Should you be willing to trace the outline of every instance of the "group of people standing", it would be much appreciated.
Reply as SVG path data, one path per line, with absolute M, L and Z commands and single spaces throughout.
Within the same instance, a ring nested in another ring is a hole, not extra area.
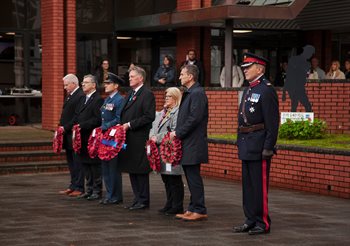
M 66 150 L 67 160 L 71 176 L 70 186 L 59 193 L 74 197 L 90 200 L 100 200 L 100 204 L 119 204 L 123 202 L 122 181 L 122 172 L 128 172 L 134 197 L 126 208 L 130 210 L 147 209 L 150 205 L 150 195 L 149 174 L 151 170 L 146 154 L 145 147 L 146 140 L 151 140 L 159 144 L 166 133 L 170 131 L 171 138 L 175 137 L 181 140 L 183 152 L 180 165 L 173 167 L 166 167 L 164 162 L 161 174 L 166 190 L 166 201 L 164 206 L 159 212 L 185 220 L 201 220 L 207 218 L 205 205 L 203 181 L 200 175 L 200 164 L 208 162 L 207 130 L 208 114 L 208 101 L 203 88 L 196 82 L 198 77 L 198 68 L 194 65 L 185 65 L 181 70 L 180 79 L 181 83 L 186 89 L 183 95 L 177 87 L 171 87 L 166 90 L 164 111 L 156 113 L 155 96 L 144 84 L 146 73 L 141 67 L 135 66 L 129 70 L 129 81 L 131 89 L 124 98 L 119 92 L 124 83 L 122 78 L 110 72 L 103 77 L 104 92 L 107 96 L 104 101 L 97 92 L 98 82 L 94 75 L 85 75 L 80 89 L 78 78 L 72 74 L 66 75 L 63 79 L 64 87 L 67 92 L 67 96 L 64 103 L 60 125 L 64 130 L 64 140 L 63 145 Z M 97 158 L 91 158 L 88 153 L 88 141 L 95 128 L 101 127 L 102 132 L 106 132 L 110 128 L 117 125 L 122 126 L 126 133 L 126 149 L 120 151 L 118 156 L 108 161 L 104 161 Z M 184 189 L 182 178 L 184 172 L 191 194 L 191 201 L 185 212 L 183 207 Z M 81 147 L 79 152 L 75 153 L 72 146 L 72 140 L 75 136 L 75 127 L 80 128 L 81 140 Z M 102 199 L 102 180 L 106 188 L 106 194 Z
M 64 128 L 64 145 L 71 175 L 71 182 L 68 188 L 60 192 L 69 196 L 92 200 L 100 199 L 102 205 L 123 203 L 121 172 L 129 173 L 134 198 L 125 208 L 132 211 L 146 209 L 150 207 L 150 193 L 149 174 L 151 170 L 145 150 L 146 141 L 152 141 L 159 146 L 164 136 L 181 140 L 182 156 L 178 166 L 173 166 L 162 162 L 160 172 L 165 188 L 166 198 L 165 205 L 157 211 L 166 215 L 175 215 L 176 219 L 187 221 L 199 221 L 208 219 L 203 182 L 200 172 L 201 165 L 208 162 L 207 126 L 208 122 L 208 100 L 204 90 L 199 83 L 199 69 L 194 63 L 182 66 L 179 78 L 184 89 L 183 93 L 176 87 L 170 87 L 165 90 L 165 100 L 164 109 L 160 112 L 156 112 L 155 98 L 151 90 L 144 85 L 146 74 L 142 67 L 134 66 L 129 71 L 129 81 L 131 89 L 124 98 L 118 92 L 123 83 L 121 77 L 109 72 L 104 78 L 103 84 L 107 97 L 104 101 L 97 93 L 97 81 L 93 75 L 85 75 L 80 89 L 77 77 L 72 74 L 65 76 L 63 80 L 67 95 L 63 108 L 60 126 Z M 233 232 L 247 232 L 251 235 L 269 233 L 271 220 L 268 213 L 267 200 L 270 164 L 277 138 L 279 120 L 278 101 L 276 92 L 264 75 L 267 60 L 253 54 L 246 54 L 241 66 L 249 85 L 244 92 L 238 115 L 239 126 L 237 144 L 240 158 L 242 162 L 243 204 L 246 220 L 242 225 L 233 227 Z M 87 152 L 88 138 L 98 126 L 104 131 L 116 125 L 122 126 L 126 133 L 126 149 L 120 151 L 118 156 L 108 161 L 101 161 L 97 158 L 90 158 Z M 79 153 L 74 153 L 71 140 L 76 126 L 80 127 L 82 147 Z M 182 180 L 182 173 L 185 177 L 190 191 L 190 200 L 186 209 L 183 205 L 184 193 L 184 184 Z M 102 200 L 102 179 L 106 188 L 106 195 Z

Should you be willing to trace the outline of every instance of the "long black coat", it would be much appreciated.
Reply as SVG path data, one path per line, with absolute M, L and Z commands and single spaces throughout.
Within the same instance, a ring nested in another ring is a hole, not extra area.
M 126 150 L 122 150 L 119 154 L 119 164 L 122 171 L 135 174 L 143 174 L 148 173 L 151 171 L 145 150 L 145 144 L 148 139 L 150 130 L 155 117 L 155 98 L 153 94 L 146 86 L 142 86 L 132 98 L 130 98 L 132 91 L 129 92 L 126 98 L 121 115 L 121 124 L 130 122 L 131 127 L 126 134 L 126 143 L 127 145 Z
M 180 165 L 191 165 L 204 163 L 208 163 L 208 146 L 207 135 L 208 113 L 208 100 L 204 90 L 197 82 L 191 88 L 184 92 L 181 104 L 179 108 L 178 119 L 177 117 L 176 135 L 182 142 L 182 149 L 183 153 Z
M 72 132 L 71 130 L 73 126 L 75 113 L 76 112 L 82 98 L 85 98 L 85 95 L 80 87 L 73 93 L 73 95 L 69 95 L 66 97 L 64 102 L 62 111 L 59 125 L 64 127 L 65 131 L 64 133 L 63 144 L 63 148 L 72 150 Z
M 76 113 L 76 118 L 75 116 L 74 124 L 79 124 L 81 129 L 81 148 L 79 156 L 82 162 L 87 163 L 93 163 L 97 161 L 96 159 L 90 159 L 87 149 L 88 141 L 89 137 L 92 132 L 94 128 L 101 126 L 101 114 L 100 109 L 103 104 L 103 100 L 97 92 L 94 92 L 85 105 L 85 97 L 81 100 L 80 104 Z

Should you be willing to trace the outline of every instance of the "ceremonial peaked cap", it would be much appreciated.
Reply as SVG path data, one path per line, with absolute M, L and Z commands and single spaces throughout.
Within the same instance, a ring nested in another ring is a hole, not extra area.
M 104 82 L 108 82 L 106 83 L 110 82 L 118 84 L 121 86 L 125 85 L 124 84 L 124 80 L 117 75 L 113 73 L 109 72 L 108 71 L 108 75 Z
M 245 53 L 244 56 L 243 63 L 242 61 L 241 67 L 244 68 L 248 67 L 254 64 L 259 64 L 265 66 L 267 65 L 268 61 L 268 60 L 263 57 L 250 53 Z

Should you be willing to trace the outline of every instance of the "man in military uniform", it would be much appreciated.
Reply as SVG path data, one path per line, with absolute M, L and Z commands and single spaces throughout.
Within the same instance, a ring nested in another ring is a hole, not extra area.
M 278 98 L 275 90 L 270 83 L 264 76 L 265 69 L 267 62 L 265 58 L 254 55 L 246 52 L 242 66 L 246 79 L 249 83 L 249 87 L 245 89 L 239 111 L 238 120 L 238 133 L 237 142 L 239 158 L 242 162 L 243 209 L 246 218 L 244 224 L 233 228 L 234 232 L 247 232 L 251 235 L 269 233 L 271 221 L 268 212 L 268 190 L 270 165 L 277 139 L 279 124 L 279 115 Z
M 120 87 L 124 84 L 124 81 L 118 76 L 110 72 L 108 72 L 105 80 L 103 81 L 105 92 L 108 96 L 105 100 L 101 108 L 101 113 L 102 123 L 101 127 L 103 132 L 107 131 L 111 127 L 120 124 L 120 116 L 122 108 L 124 104 L 124 98 L 120 95 L 119 91 Z M 100 200 L 100 204 L 108 205 L 111 204 L 119 204 L 123 201 L 122 186 L 122 176 L 118 166 L 117 157 L 112 158 L 114 159 L 108 160 L 101 160 L 102 174 L 106 190 L 106 194 L 104 199 Z

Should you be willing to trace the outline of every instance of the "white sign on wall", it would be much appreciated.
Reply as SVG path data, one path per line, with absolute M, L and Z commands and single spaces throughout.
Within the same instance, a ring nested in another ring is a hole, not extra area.
M 314 120 L 314 113 L 312 112 L 281 112 L 281 116 L 280 121 L 282 125 L 284 123 L 289 119 L 293 121 L 300 121 L 305 120 L 303 121 L 309 120 L 307 121 L 313 122 Z

